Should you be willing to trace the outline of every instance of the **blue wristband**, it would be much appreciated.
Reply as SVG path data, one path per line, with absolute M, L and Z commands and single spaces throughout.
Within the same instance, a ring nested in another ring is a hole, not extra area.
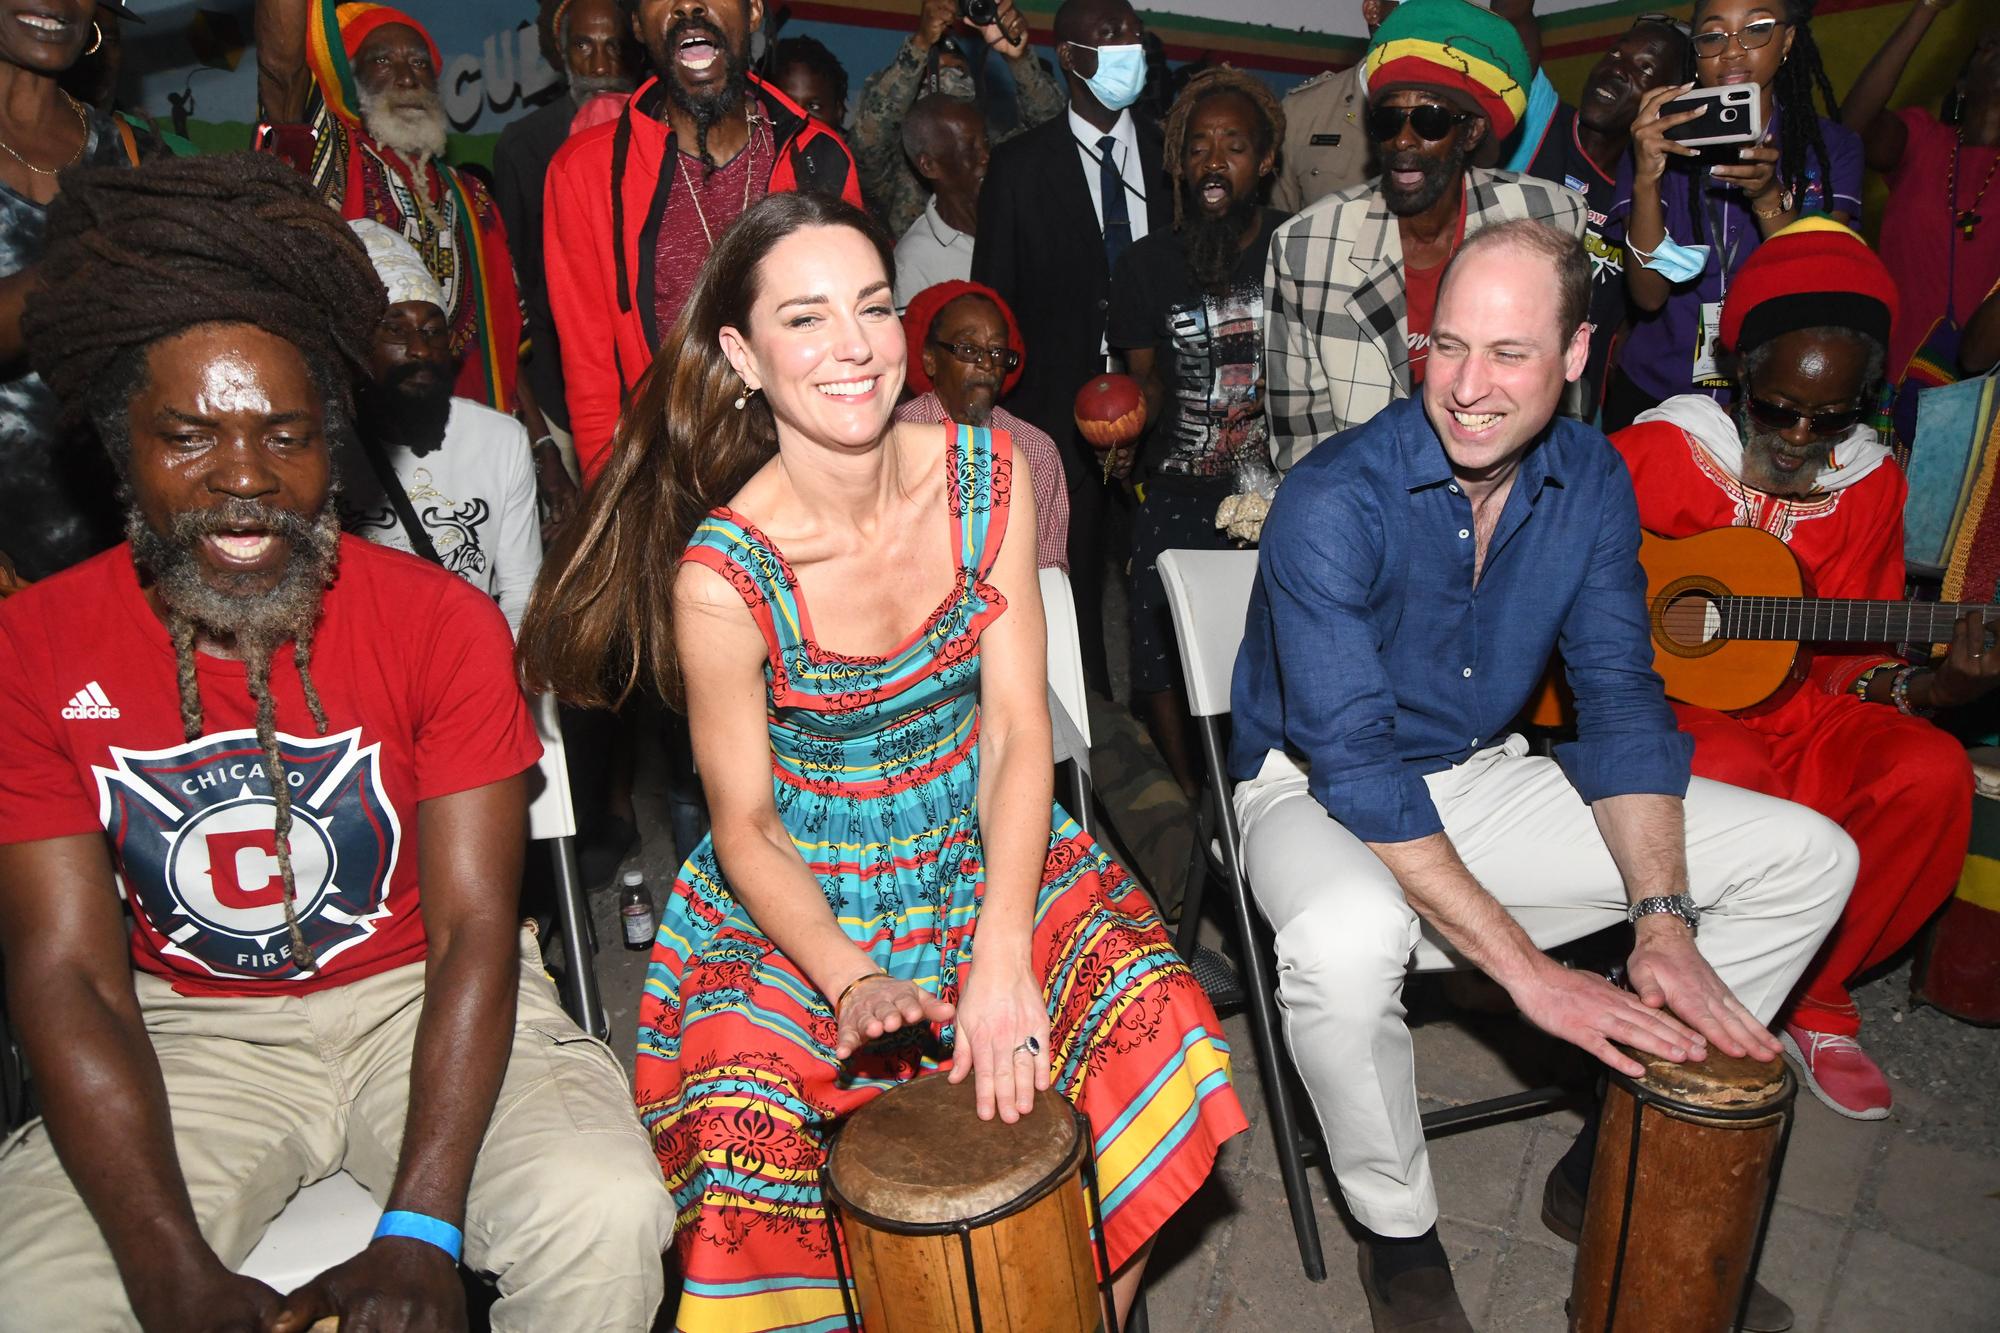
M 455 1263 L 461 1258 L 464 1237 L 460 1228 L 428 1215 L 412 1211 L 392 1210 L 383 1213 L 372 1238 L 403 1237 L 427 1242 L 446 1252 Z

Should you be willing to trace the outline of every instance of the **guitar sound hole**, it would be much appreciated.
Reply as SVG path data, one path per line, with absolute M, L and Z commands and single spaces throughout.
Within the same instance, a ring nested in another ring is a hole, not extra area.
M 1698 590 L 1690 590 L 1673 598 L 1660 613 L 1659 629 L 1673 648 L 1696 649 L 1720 636 L 1720 611 L 1708 593 Z

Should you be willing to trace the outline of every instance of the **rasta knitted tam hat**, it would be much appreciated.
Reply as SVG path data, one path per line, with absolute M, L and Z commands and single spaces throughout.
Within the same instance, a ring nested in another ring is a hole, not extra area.
M 1401 87 L 1435 92 L 1474 109 L 1488 120 L 1493 139 L 1503 139 L 1515 128 L 1526 109 L 1531 72 L 1528 57 L 1519 35 L 1508 21 L 1467 0 L 1404 0 L 1378 28 L 1365 53 L 1362 79 L 1370 101 Z
M 1801 219 L 1767 239 L 1753 251 L 1730 282 L 1720 318 L 1719 338 L 1723 347 L 1740 353 L 1796 329 L 1828 327 L 1848 328 L 1885 344 L 1900 303 L 1897 288 L 1885 265 L 1860 235 L 1830 218 L 1815 216 Z
M 970 281 L 952 280 L 928 287 L 911 298 L 903 318 L 909 355 L 906 380 L 911 389 L 918 394 L 930 392 L 935 386 L 922 365 L 922 352 L 937 316 L 954 301 L 964 296 L 980 296 L 992 302 L 999 311 L 1006 329 L 1008 346 L 1023 357 L 1022 363 L 1006 376 L 1001 391 L 1003 395 L 1015 389 L 1025 366 L 1026 348 L 1014 315 L 1006 301 L 993 289 Z
M 336 4 L 331 0 L 316 0 L 308 19 L 307 62 L 330 111 L 349 124 L 359 121 L 360 94 L 352 63 L 363 41 L 378 29 L 399 24 L 413 29 L 426 44 L 436 77 L 443 78 L 443 64 L 438 47 L 426 28 L 405 12 L 389 5 L 357 2 Z

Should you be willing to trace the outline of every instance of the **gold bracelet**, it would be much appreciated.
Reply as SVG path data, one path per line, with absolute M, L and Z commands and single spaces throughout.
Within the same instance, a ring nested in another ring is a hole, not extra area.
M 855 978 L 845 987 L 832 1007 L 836 1020 L 846 1000 L 857 987 L 867 981 L 880 978 L 891 978 L 891 974 L 884 970 L 878 969 Z

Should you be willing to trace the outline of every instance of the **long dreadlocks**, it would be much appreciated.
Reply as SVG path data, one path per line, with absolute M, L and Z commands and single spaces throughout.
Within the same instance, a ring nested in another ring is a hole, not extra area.
M 1279 102 L 1262 80 L 1224 64 L 1192 77 L 1171 106 L 1163 125 L 1163 169 L 1173 184 L 1174 227 L 1182 226 L 1184 207 L 1182 172 L 1188 127 L 1196 107 L 1210 98 L 1234 92 L 1252 102 L 1260 122 L 1257 144 L 1259 154 L 1272 150 L 1283 138 L 1285 120 Z
M 163 160 L 137 168 L 91 168 L 68 172 L 50 214 L 43 288 L 30 297 L 23 322 L 31 363 L 60 399 L 69 426 L 89 419 L 124 479 L 130 466 L 130 405 L 146 384 L 152 346 L 203 324 L 250 324 L 297 346 L 327 402 L 327 439 L 337 443 L 350 428 L 353 378 L 367 366 L 370 338 L 385 309 L 384 291 L 358 239 L 297 172 L 267 156 L 238 155 Z M 187 740 L 203 734 L 202 708 L 193 654 L 202 628 L 235 632 L 256 714 L 256 730 L 276 811 L 274 833 L 293 959 L 304 970 L 318 965 L 299 928 L 290 842 L 292 806 L 269 681 L 272 651 L 288 637 L 316 732 L 329 726 L 308 669 L 319 593 L 330 579 L 337 532 L 329 508 L 314 521 L 272 511 L 297 551 L 318 551 L 318 561 L 286 579 L 311 586 L 247 625 L 229 624 L 229 594 L 185 586 L 173 595 L 175 542 L 189 542 L 203 515 L 179 514 L 172 534 L 155 533 L 134 512 L 134 555 L 160 587 L 177 662 L 180 712 Z
M 1810 27 L 1815 0 L 1783 0 L 1784 17 L 1793 44 L 1774 76 L 1770 87 L 1779 120 L 1777 178 L 1799 207 L 1804 207 L 1809 169 L 1808 156 L 1817 165 L 1821 194 L 1830 209 L 1834 184 L 1830 155 L 1822 136 L 1815 94 L 1823 101 L 1828 119 L 1839 120 L 1839 104 Z M 1695 228 L 1694 244 L 1704 244 L 1706 234 L 1705 195 L 1709 183 L 1705 169 L 1688 170 L 1689 205 Z M 1702 4 L 1698 3 L 1693 17 L 1698 24 L 1702 16 Z

